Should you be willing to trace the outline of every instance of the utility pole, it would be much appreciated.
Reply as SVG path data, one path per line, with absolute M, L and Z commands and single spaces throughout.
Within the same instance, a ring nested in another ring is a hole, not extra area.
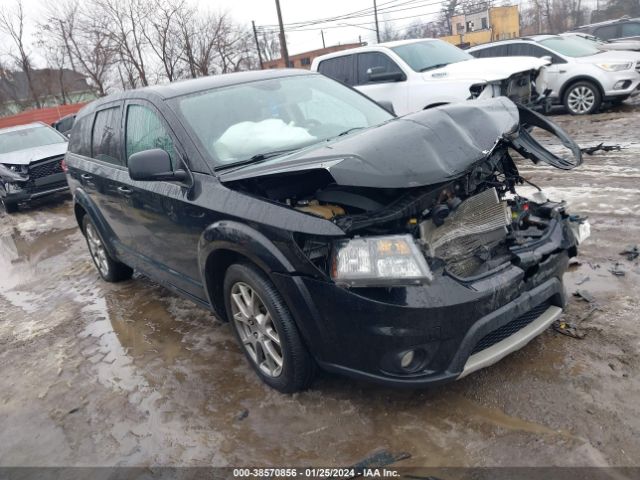
M 257 32 L 255 24 L 255 21 L 252 20 L 252 25 L 256 47 L 259 59 L 260 67 L 261 70 L 264 69 L 263 61 L 262 58 L 261 51 L 258 39 Z
M 377 5 L 376 0 L 373 0 L 374 8 L 375 27 L 376 33 L 377 43 L 380 43 L 380 36 L 378 20 L 377 7 Z
M 287 49 L 286 41 L 283 23 L 279 0 L 275 0 L 280 30 L 280 37 L 281 55 L 284 62 L 284 67 L 287 68 L 289 67 L 289 57 Z
M 321 30 L 321 34 L 322 40 L 323 48 L 326 48 L 324 35 L 323 30 Z

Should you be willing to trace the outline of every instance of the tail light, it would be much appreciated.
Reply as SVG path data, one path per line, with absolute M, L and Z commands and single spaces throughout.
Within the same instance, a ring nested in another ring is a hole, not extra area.
M 60 168 L 61 166 L 62 171 L 66 173 L 68 171 L 68 167 L 64 159 L 62 159 L 60 163 Z

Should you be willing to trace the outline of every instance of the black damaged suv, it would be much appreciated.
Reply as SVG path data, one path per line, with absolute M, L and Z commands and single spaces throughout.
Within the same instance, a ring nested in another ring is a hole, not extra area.
M 287 393 L 308 387 L 317 367 L 394 386 L 417 386 L 454 380 L 495 362 L 530 341 L 558 317 L 565 302 L 562 277 L 589 225 L 540 193 L 529 199 L 516 193 L 523 181 L 507 149 L 513 148 L 525 157 L 567 169 L 582 162 L 578 146 L 546 119 L 503 98 L 445 106 L 397 118 L 361 94 L 319 74 L 290 70 L 229 74 L 130 91 L 100 99 L 80 111 L 72 131 L 66 161 L 68 181 L 75 198 L 75 213 L 101 277 L 110 282 L 130 278 L 134 267 L 229 321 L 251 365 L 266 384 Z M 567 161 L 548 152 L 529 134 L 533 125 L 552 132 L 573 154 Z

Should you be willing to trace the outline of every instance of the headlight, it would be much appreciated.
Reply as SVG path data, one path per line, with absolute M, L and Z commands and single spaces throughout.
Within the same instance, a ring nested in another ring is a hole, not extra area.
M 624 63 L 609 63 L 595 64 L 600 68 L 606 71 L 613 72 L 617 72 L 627 70 L 633 67 L 633 62 L 628 62 Z
M 417 284 L 431 281 L 433 277 L 424 257 L 416 245 L 414 239 L 409 235 L 395 235 L 391 236 L 366 237 L 336 241 L 333 247 L 331 270 L 331 276 L 336 283 L 354 286 L 383 286 Z

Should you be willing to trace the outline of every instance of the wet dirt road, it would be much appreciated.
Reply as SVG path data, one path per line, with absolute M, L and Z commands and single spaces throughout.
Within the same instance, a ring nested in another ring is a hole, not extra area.
M 638 296 L 639 262 L 627 260 L 618 253 L 627 243 L 640 243 L 640 103 L 586 118 L 554 116 L 585 147 L 604 141 L 623 145 L 623 151 L 587 155 L 584 166 L 567 174 L 551 168 L 523 166 L 523 174 L 546 189 L 553 199 L 567 199 L 574 212 L 589 215 L 593 234 L 566 278 L 569 293 L 581 288 L 592 293 L 598 308 L 587 316 L 594 305 L 572 296 L 564 319 L 576 323 L 586 338 L 577 340 L 550 330 L 502 362 L 455 383 L 429 391 L 395 391 L 324 374 L 309 391 L 291 396 L 277 394 L 258 382 L 235 343 L 229 328 L 211 315 L 143 277 L 112 286 L 99 279 L 74 220 L 68 197 L 22 209 L 16 216 L 0 215 L 0 465 L 162 465 L 269 466 L 350 465 L 382 447 L 394 454 L 405 452 L 411 456 L 397 465 L 437 466 L 606 465 L 637 465 L 640 457 L 640 405 Z M 609 271 L 618 261 L 626 276 L 615 276 Z

